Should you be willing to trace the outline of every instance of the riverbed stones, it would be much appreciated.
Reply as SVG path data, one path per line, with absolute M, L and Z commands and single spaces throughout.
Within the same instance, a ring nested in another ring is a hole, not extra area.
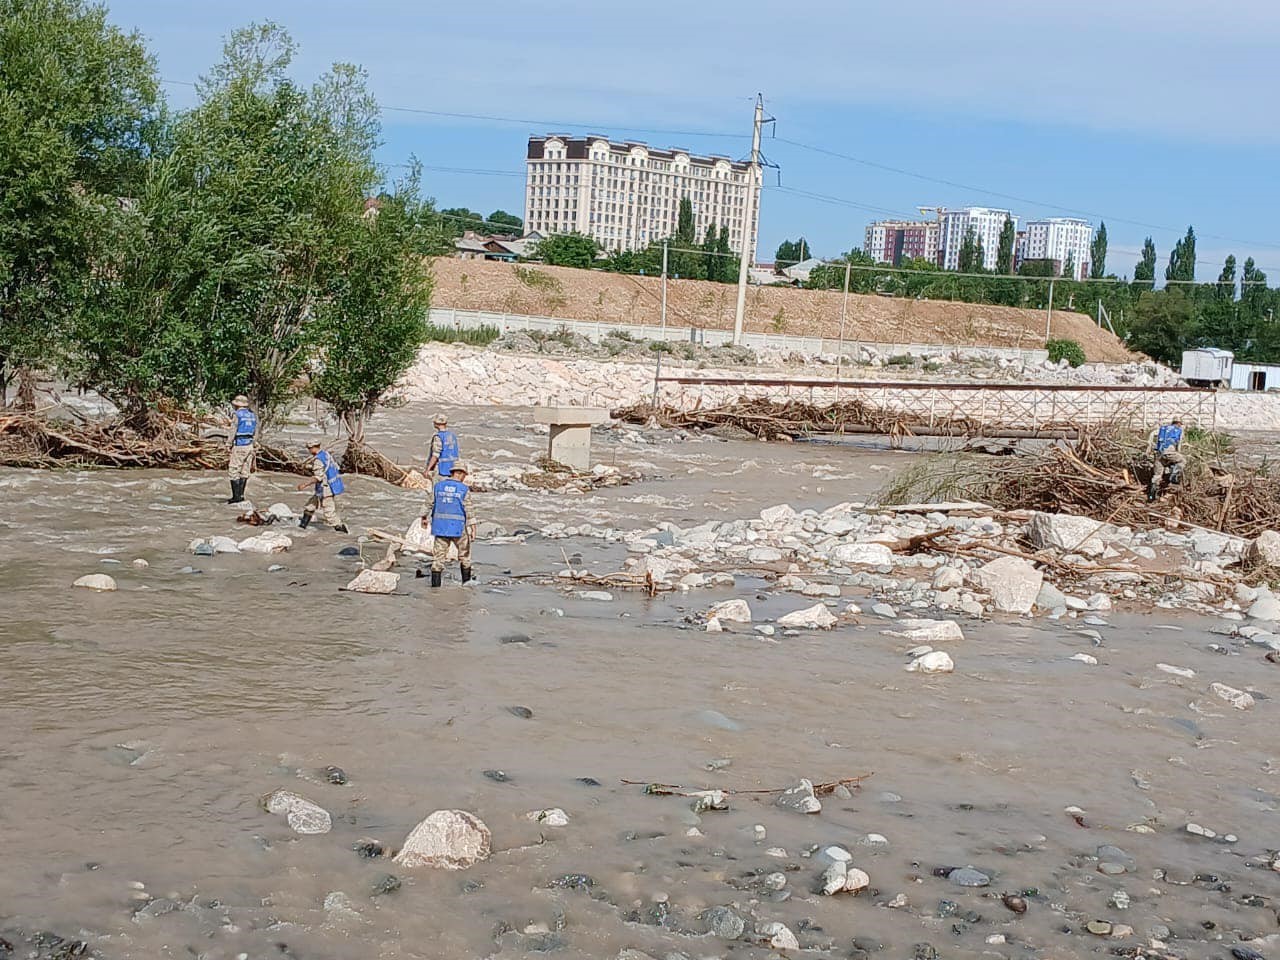
M 272 531 L 267 531 L 245 539 L 239 542 L 238 547 L 241 552 L 265 554 L 272 554 L 286 551 L 291 548 L 293 541 L 289 536 Z
M 990 876 L 970 866 L 953 869 L 947 875 L 948 881 L 959 886 L 968 887 L 984 887 L 990 884 Z
M 964 576 L 962 571 L 952 566 L 942 566 L 936 570 L 932 579 L 932 585 L 933 589 L 941 591 L 957 589 L 963 586 Z
M 849 565 L 882 566 L 891 564 L 893 560 L 893 554 L 890 548 L 882 543 L 868 542 L 838 544 L 831 552 L 829 556 L 836 562 Z
M 566 812 L 560 808 L 551 808 L 532 811 L 526 814 L 526 819 L 545 826 L 554 827 L 564 827 L 569 825 L 569 818 Z
M 1043 583 L 1043 575 L 1031 563 L 1018 557 L 1006 556 L 986 563 L 975 572 L 974 579 L 981 589 L 989 595 L 996 610 L 1009 613 L 1025 614 L 1030 612 Z
M 1269 592 L 1264 593 L 1260 590 L 1257 597 L 1247 610 L 1246 615 L 1251 619 L 1268 621 L 1273 622 L 1280 621 L 1280 599 L 1278 599 Z
M 759 514 L 761 522 L 769 526 L 784 526 L 797 519 L 796 511 L 788 504 L 781 504 L 762 509 Z
M 1246 710 L 1252 708 L 1256 701 L 1251 694 L 1218 682 L 1210 684 L 1210 692 L 1216 697 L 1228 703 L 1237 710 Z
M 752 619 L 752 613 L 748 604 L 744 599 L 736 598 L 715 604 L 711 609 L 711 615 L 722 622 L 739 623 L 750 623 Z
M 817 604 L 811 607 L 789 613 L 779 618 L 777 622 L 779 626 L 786 628 L 831 629 L 839 620 L 822 604 Z
M 781 808 L 804 814 L 818 814 L 822 808 L 821 804 L 815 795 L 812 781 L 803 778 L 798 784 L 784 791 L 775 803 Z
M 325 809 L 301 796 L 286 790 L 277 790 L 263 798 L 262 803 L 267 812 L 284 816 L 289 826 L 294 832 L 305 835 L 327 834 L 332 828 L 331 816 Z
M 394 858 L 395 863 L 407 868 L 428 867 L 455 870 L 467 868 L 490 856 L 492 839 L 490 829 L 476 815 L 460 810 L 437 810 L 426 817 L 411 831 L 401 849 Z
M 1246 558 L 1251 564 L 1270 567 L 1280 567 L 1280 531 L 1268 530 L 1263 532 L 1249 544 L 1246 553 Z
M 90 574 L 81 577 L 74 581 L 73 587 L 89 589 L 98 592 L 109 592 L 118 590 L 117 582 L 110 576 L 103 574 Z
M 1118 528 L 1086 517 L 1064 514 L 1036 513 L 1027 527 L 1027 536 L 1031 543 L 1039 549 L 1049 549 L 1066 553 L 1075 553 L 1087 556 L 1098 556 L 1104 552 L 1108 543 L 1122 534 Z
M 773 949 L 781 951 L 792 951 L 799 950 L 799 944 L 795 934 L 784 924 L 775 921 L 761 924 L 757 926 L 757 934 Z
M 1163 663 L 1156 663 L 1156 669 L 1169 674 L 1183 678 L 1191 679 L 1196 676 L 1195 671 L 1189 668 Z
M 401 574 L 390 571 L 378 571 L 367 569 L 362 571 L 346 585 L 345 590 L 352 592 L 357 592 L 371 594 L 386 595 L 394 593 L 398 586 Z

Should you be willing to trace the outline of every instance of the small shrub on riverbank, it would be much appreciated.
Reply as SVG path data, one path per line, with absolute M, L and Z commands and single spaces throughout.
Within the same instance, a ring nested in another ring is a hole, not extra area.
M 502 334 L 496 326 L 487 325 L 466 329 L 428 324 L 426 335 L 427 341 L 449 343 L 462 343 L 479 346 L 485 346 L 500 338 Z
M 1065 358 L 1071 367 L 1079 367 L 1087 361 L 1082 347 L 1077 341 L 1068 339 L 1054 339 L 1047 342 L 1048 359 L 1053 363 L 1058 363 Z

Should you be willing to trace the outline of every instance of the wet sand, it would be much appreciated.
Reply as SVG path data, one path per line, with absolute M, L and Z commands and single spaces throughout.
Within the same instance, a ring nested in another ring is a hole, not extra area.
M 465 958 L 487 956 L 610 957 L 629 947 L 657 956 L 770 957 L 767 947 L 700 936 L 704 909 L 729 904 L 749 922 L 783 921 L 816 956 L 938 956 L 1079 956 L 1142 944 L 1154 926 L 1183 957 L 1223 956 L 1244 936 L 1274 934 L 1280 874 L 1248 861 L 1277 847 L 1273 670 L 1256 647 L 1208 631 L 1214 622 L 1169 614 L 1113 614 L 1097 647 L 1078 621 L 965 622 L 954 674 L 930 679 L 902 671 L 909 641 L 883 635 L 893 624 L 867 614 L 858 625 L 766 641 L 745 628 L 709 635 L 685 618 L 724 598 L 747 597 L 759 621 L 815 602 L 742 577 L 736 587 L 599 603 L 507 575 L 560 570 L 563 550 L 597 573 L 619 569 L 624 548 L 587 537 L 476 547 L 478 589 L 461 589 L 454 569 L 438 592 L 408 575 L 395 598 L 339 593 L 360 563 L 337 552 L 354 541 L 323 529 L 298 532 L 287 555 L 191 557 L 187 541 L 214 534 L 240 536 L 222 476 L 134 472 L 0 473 L 0 583 L 7 609 L 0 633 L 1 931 L 51 929 L 108 957 Z M 911 457 L 880 448 L 700 441 L 639 446 L 605 441 L 595 447 L 601 461 L 650 465 L 666 478 L 576 497 L 508 493 L 477 497 L 481 518 L 533 530 L 552 522 L 636 527 L 748 515 L 779 501 L 817 508 L 870 493 Z M 371 836 L 394 848 L 421 817 L 438 808 L 467 809 L 487 821 L 500 854 L 465 872 L 410 871 L 355 855 L 351 845 Z M 729 810 L 693 815 L 688 798 L 648 796 L 622 779 L 747 790 L 874 773 L 851 799 L 828 797 L 815 817 L 778 809 L 768 796 L 731 796 Z M 454 411 L 466 457 L 481 463 L 523 460 L 544 445 L 517 411 Z M 404 527 L 422 501 L 378 482 L 355 477 L 343 508 L 351 527 Z M 803 855 L 812 845 L 845 844 L 873 886 L 860 896 L 818 897 L 811 891 L 824 864 Z M 275 788 L 294 789 L 334 814 L 331 834 L 299 837 L 257 803 Z M 411 406 L 374 426 L 374 446 L 401 457 L 433 412 Z M 303 501 L 287 477 L 255 477 L 249 492 L 259 503 Z M 936 867 L 971 864 L 993 877 L 990 887 L 966 890 L 932 874 Z M 1205 694 L 1214 680 L 1254 692 L 1258 704 L 1241 712 Z M 1124 875 L 1099 874 L 1095 851 L 1114 844 L 1132 858 Z M 101 571 L 119 579 L 117 594 L 71 590 L 75 577 Z M 1101 939 L 1083 930 L 1095 918 L 1134 926 L 1128 939 Z M 538 827 L 524 815 L 553 806 L 569 813 L 568 827 Z M 1035 888 L 1021 917 L 992 894 Z M 1188 820 L 1240 839 L 1226 843 L 1185 834 Z M 579 872 L 594 879 L 589 891 L 548 885 Z M 1158 672 L 1157 661 L 1195 669 L 1194 680 Z M 388 872 L 404 883 L 397 891 L 370 895 Z M 321 770 L 335 763 L 350 783 L 326 784 Z M 786 876 L 785 900 L 763 878 L 778 870 Z M 1127 911 L 1107 906 L 1120 888 L 1132 898 Z M 1097 656 L 1096 667 L 1068 660 L 1077 651 Z M 1084 827 L 1062 811 L 1082 807 Z

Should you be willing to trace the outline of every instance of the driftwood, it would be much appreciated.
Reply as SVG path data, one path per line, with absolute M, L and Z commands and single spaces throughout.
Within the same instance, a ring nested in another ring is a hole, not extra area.
M 753 789 L 709 788 L 692 788 L 679 785 L 623 779 L 620 782 L 626 785 L 643 785 L 647 795 L 696 796 L 716 789 L 726 795 L 754 795 L 781 794 L 792 788 L 794 784 L 786 787 Z M 848 788 L 859 789 L 862 781 L 871 777 L 875 773 L 869 773 L 812 784 L 815 795 L 822 796 L 832 794 L 837 787 L 844 786 Z
M 373 476 L 404 488 L 423 491 L 431 489 L 431 481 L 419 470 L 401 466 L 365 444 L 353 440 L 348 443 L 341 462 L 341 469 L 345 472 Z

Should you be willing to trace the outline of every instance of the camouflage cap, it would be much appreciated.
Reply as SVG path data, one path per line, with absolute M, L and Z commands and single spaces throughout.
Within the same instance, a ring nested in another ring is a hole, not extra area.
M 323 443 L 321 439 L 317 438 L 313 438 L 308 441 L 306 445 L 307 449 L 318 448 L 322 447 Z
M 465 474 L 469 474 L 469 470 L 467 464 L 463 461 L 459 460 L 454 462 L 451 466 L 450 471 L 451 473 L 456 472 L 461 472 Z
M 432 424 L 447 424 L 447 418 L 445 415 L 438 413 L 433 417 Z
M 241 394 L 235 396 L 232 401 L 232 405 L 236 407 L 249 407 L 250 402 L 246 395 Z

